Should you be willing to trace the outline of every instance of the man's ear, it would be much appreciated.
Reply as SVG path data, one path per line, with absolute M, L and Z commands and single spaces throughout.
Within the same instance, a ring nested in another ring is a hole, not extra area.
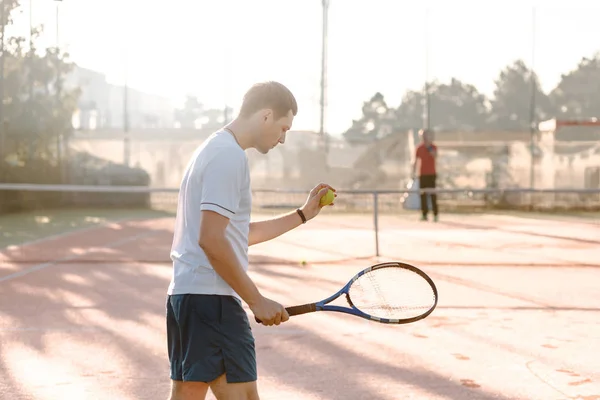
M 263 121 L 266 122 L 271 118 L 273 113 L 272 110 L 268 109 L 264 109 L 266 110 L 263 110 Z

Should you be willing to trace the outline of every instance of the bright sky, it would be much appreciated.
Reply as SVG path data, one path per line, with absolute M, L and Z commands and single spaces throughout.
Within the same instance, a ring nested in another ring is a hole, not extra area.
M 142 90 L 170 97 L 177 106 L 187 92 L 195 94 L 210 107 L 222 107 L 226 102 L 236 109 L 245 90 L 256 81 L 271 79 L 280 81 L 292 89 L 298 99 L 300 110 L 294 129 L 318 129 L 321 44 L 321 0 L 64 0 L 60 3 L 59 36 L 61 46 L 67 46 L 73 60 L 84 67 L 104 72 L 111 83 L 120 84 L 124 81 L 126 58 L 129 84 Z M 560 79 L 560 75 L 574 68 L 583 56 L 591 56 L 600 49 L 599 0 L 456 0 L 452 1 L 434 0 L 409 3 L 401 0 L 330 0 L 327 130 L 335 134 L 346 130 L 353 118 L 360 118 L 362 103 L 377 91 L 382 92 L 390 105 L 397 106 L 405 89 L 420 89 L 426 77 L 426 8 L 429 16 L 429 76 L 444 81 L 456 77 L 475 85 L 483 92 L 491 96 L 500 68 L 521 57 L 530 65 L 532 60 L 532 8 L 536 5 L 535 53 L 534 64 L 545 90 L 551 90 Z M 43 22 L 46 28 L 45 43 L 53 47 L 56 36 L 56 2 L 49 0 L 31 0 L 34 25 Z M 23 12 L 11 33 L 27 34 L 29 19 L 29 0 L 21 0 Z

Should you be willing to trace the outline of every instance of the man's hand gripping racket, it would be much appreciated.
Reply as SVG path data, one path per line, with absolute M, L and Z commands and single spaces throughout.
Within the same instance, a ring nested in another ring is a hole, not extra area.
M 340 290 L 328 298 L 315 303 L 310 303 L 286 308 L 289 316 L 293 316 L 318 311 L 329 311 L 340 312 L 387 324 L 403 324 L 415 322 L 425 318 L 432 313 L 438 303 L 438 294 L 436 286 L 429 276 L 419 269 L 411 265 L 399 262 L 388 262 L 371 266 L 359 272 Z M 343 295 L 346 297 L 349 307 L 328 304 Z M 256 318 L 257 323 L 262 323 Z

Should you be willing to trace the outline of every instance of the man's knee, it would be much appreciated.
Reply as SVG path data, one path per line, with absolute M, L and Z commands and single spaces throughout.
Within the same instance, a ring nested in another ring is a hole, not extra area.
M 172 380 L 172 386 L 170 400 L 204 400 L 208 391 L 209 384 L 204 382 L 200 382 L 180 381 Z

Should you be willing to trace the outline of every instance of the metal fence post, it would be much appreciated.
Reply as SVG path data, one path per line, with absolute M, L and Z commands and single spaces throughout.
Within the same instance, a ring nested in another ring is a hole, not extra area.
M 378 227 L 378 192 L 374 191 L 373 194 L 374 210 L 373 214 L 374 222 L 375 244 L 375 252 L 376 258 L 380 256 L 379 248 Z

